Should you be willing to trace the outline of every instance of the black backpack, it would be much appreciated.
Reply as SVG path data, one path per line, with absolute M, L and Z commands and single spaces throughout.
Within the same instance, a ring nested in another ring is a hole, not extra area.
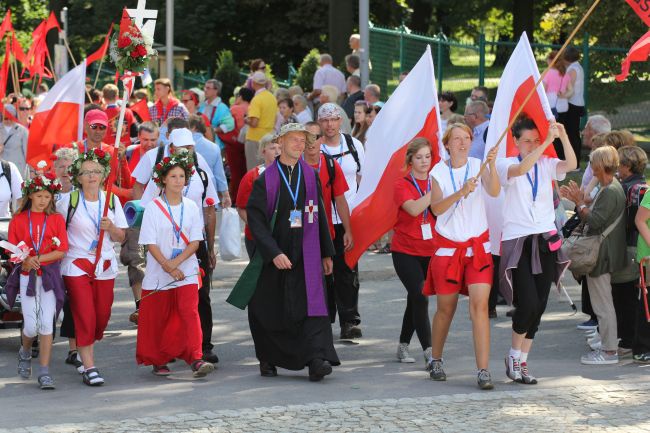
M 195 163 L 195 167 L 201 179 L 203 186 L 202 201 L 204 201 L 206 197 L 207 193 L 207 188 L 209 183 L 209 179 L 205 171 L 199 167 L 197 155 L 194 150 L 192 156 Z M 158 147 L 156 158 L 154 166 L 160 162 L 163 159 L 165 147 L 164 145 Z
M 361 173 L 361 167 L 358 152 L 352 138 L 350 134 L 343 134 L 347 144 L 348 150 L 339 154 L 331 155 L 331 158 L 338 159 L 350 154 L 352 155 L 357 165 L 357 173 Z

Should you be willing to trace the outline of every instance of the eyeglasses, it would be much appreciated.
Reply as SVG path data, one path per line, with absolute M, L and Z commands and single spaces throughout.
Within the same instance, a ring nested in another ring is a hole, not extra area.
M 470 117 L 472 116 L 477 117 L 479 116 L 475 113 L 466 113 L 465 112 L 464 117 Z
M 102 170 L 88 170 L 80 172 L 80 176 L 90 177 L 91 175 L 95 175 L 100 176 L 104 174 L 104 171 Z
M 19 110 L 22 111 L 28 111 L 32 108 L 30 107 L 19 107 Z
M 90 129 L 95 130 L 99 129 L 101 131 L 106 130 L 107 127 L 103 125 L 97 124 L 93 124 L 89 125 Z
M 204 90 L 210 90 L 215 89 L 214 87 L 206 86 L 204 86 Z

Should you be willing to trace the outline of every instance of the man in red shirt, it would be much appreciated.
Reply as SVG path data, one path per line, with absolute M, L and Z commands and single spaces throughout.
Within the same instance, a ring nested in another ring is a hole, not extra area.
M 280 155 L 280 146 L 273 134 L 266 134 L 260 141 L 260 152 L 264 160 L 264 164 L 255 167 L 247 172 L 243 177 L 240 183 L 239 190 L 235 204 L 240 218 L 247 224 L 247 216 L 246 205 L 251 194 L 254 182 L 265 169 L 274 162 L 276 158 Z M 245 225 L 245 246 L 250 259 L 255 251 L 255 244 L 249 226 Z
M 105 106 L 104 110 L 108 119 L 108 125 L 107 140 L 110 145 L 115 145 L 117 124 L 119 120 L 120 108 L 117 104 L 118 93 L 118 89 L 116 85 L 109 83 L 102 88 L 102 95 Z M 130 136 L 132 128 L 134 128 L 136 123 L 135 118 L 132 112 L 129 108 L 126 108 L 123 127 L 121 133 L 121 137 L 120 142 L 126 146 L 131 145 L 131 140 Z

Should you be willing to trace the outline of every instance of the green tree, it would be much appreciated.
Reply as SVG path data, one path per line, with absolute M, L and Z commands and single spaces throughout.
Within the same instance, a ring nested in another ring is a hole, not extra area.
M 313 87 L 313 78 L 315 73 L 319 66 L 320 52 L 316 49 L 312 49 L 304 58 L 298 70 L 297 75 L 295 80 L 295 84 L 300 86 L 305 91 L 311 91 Z
M 234 89 L 241 82 L 240 69 L 234 59 L 232 51 L 228 50 L 221 50 L 217 56 L 217 63 L 216 78 L 221 81 L 223 86 L 221 92 L 221 99 L 227 102 L 233 94 Z

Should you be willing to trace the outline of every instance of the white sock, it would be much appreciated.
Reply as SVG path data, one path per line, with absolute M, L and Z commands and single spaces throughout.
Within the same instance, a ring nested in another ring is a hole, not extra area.
M 510 356 L 515 359 L 519 359 L 521 355 L 521 350 L 516 350 L 512 348 L 511 348 L 509 352 L 509 356 Z
M 522 363 L 526 363 L 527 361 L 528 353 L 526 352 L 521 352 L 520 358 L 520 362 Z

